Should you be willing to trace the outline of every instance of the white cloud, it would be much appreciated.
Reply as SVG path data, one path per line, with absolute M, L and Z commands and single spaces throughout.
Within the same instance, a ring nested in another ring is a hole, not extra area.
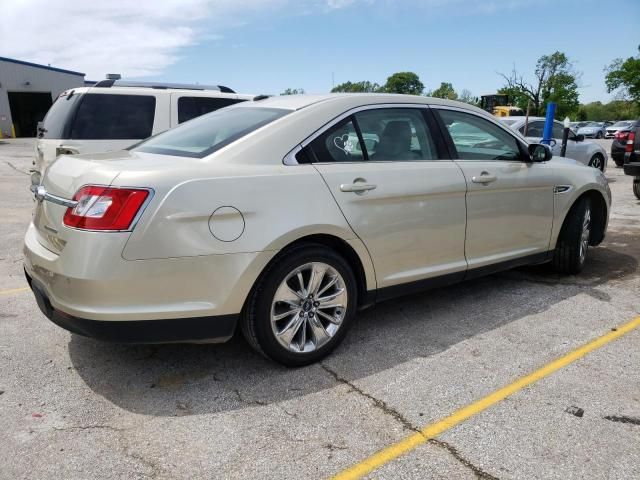
M 102 79 L 106 73 L 120 73 L 127 78 L 160 74 L 166 68 L 178 60 L 183 49 L 194 44 L 219 39 L 226 29 L 236 27 L 252 21 L 259 22 L 262 15 L 270 14 L 292 15 L 327 12 L 363 4 L 368 7 L 375 3 L 380 8 L 394 8 L 396 3 L 389 0 L 113 0 L 93 2 L 89 0 L 14 0 L 3 4 L 0 10 L 0 55 L 85 72 L 88 79 Z M 403 5 L 426 8 L 477 6 L 476 0 L 411 0 Z M 512 6 L 526 0 L 489 0 L 483 4 L 484 9 L 493 9 L 497 6 Z

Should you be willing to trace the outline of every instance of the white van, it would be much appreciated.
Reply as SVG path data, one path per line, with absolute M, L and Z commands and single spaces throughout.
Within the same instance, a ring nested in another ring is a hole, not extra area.
M 91 87 L 81 87 L 68 90 L 59 95 L 38 128 L 34 165 L 31 178 L 32 185 L 38 185 L 42 174 L 48 165 L 60 155 L 104 152 L 124 149 L 144 139 L 196 117 L 239 102 L 254 99 L 253 95 L 236 94 L 233 90 L 223 86 L 211 86 L 133 82 L 117 80 L 104 80 Z

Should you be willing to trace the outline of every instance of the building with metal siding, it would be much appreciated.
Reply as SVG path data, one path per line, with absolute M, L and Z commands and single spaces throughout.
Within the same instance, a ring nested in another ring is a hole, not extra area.
M 70 88 L 84 86 L 84 75 L 86 74 L 8 58 L 0 57 L 0 137 L 35 137 L 37 122 L 42 120 L 51 105 L 61 92 Z

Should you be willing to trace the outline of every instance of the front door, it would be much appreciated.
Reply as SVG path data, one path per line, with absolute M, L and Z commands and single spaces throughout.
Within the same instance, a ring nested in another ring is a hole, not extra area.
M 392 287 L 413 282 L 441 277 L 452 281 L 462 277 L 466 269 L 464 253 L 465 219 L 465 180 L 460 170 L 453 161 L 444 158 L 442 144 L 439 149 L 425 119 L 426 108 L 391 107 L 385 108 L 371 107 L 346 118 L 319 135 L 304 149 L 324 179 L 349 224 L 366 246 L 374 264 L 378 288 Z
M 450 135 L 452 147 L 457 156 L 456 164 L 462 169 L 467 183 L 467 222 L 465 252 L 470 270 L 534 255 L 544 255 L 548 251 L 553 217 L 554 188 L 553 167 L 549 162 L 533 163 L 527 160 L 525 147 L 505 128 L 481 116 L 453 109 L 438 108 L 438 113 Z

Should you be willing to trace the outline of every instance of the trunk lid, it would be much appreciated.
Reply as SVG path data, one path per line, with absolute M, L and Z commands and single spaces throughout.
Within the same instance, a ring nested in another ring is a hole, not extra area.
M 100 155 L 94 155 L 90 157 L 81 155 L 72 156 L 62 156 L 57 159 L 48 167 L 42 180 L 42 185 L 48 194 L 66 200 L 71 200 L 80 187 L 87 184 L 104 185 L 110 185 L 121 171 Z M 63 217 L 68 207 L 48 200 L 37 200 L 33 216 L 33 222 L 36 229 L 39 243 L 46 248 L 58 254 L 63 250 L 73 230 L 63 226 Z M 108 159 L 118 159 L 119 156 L 111 154 Z

